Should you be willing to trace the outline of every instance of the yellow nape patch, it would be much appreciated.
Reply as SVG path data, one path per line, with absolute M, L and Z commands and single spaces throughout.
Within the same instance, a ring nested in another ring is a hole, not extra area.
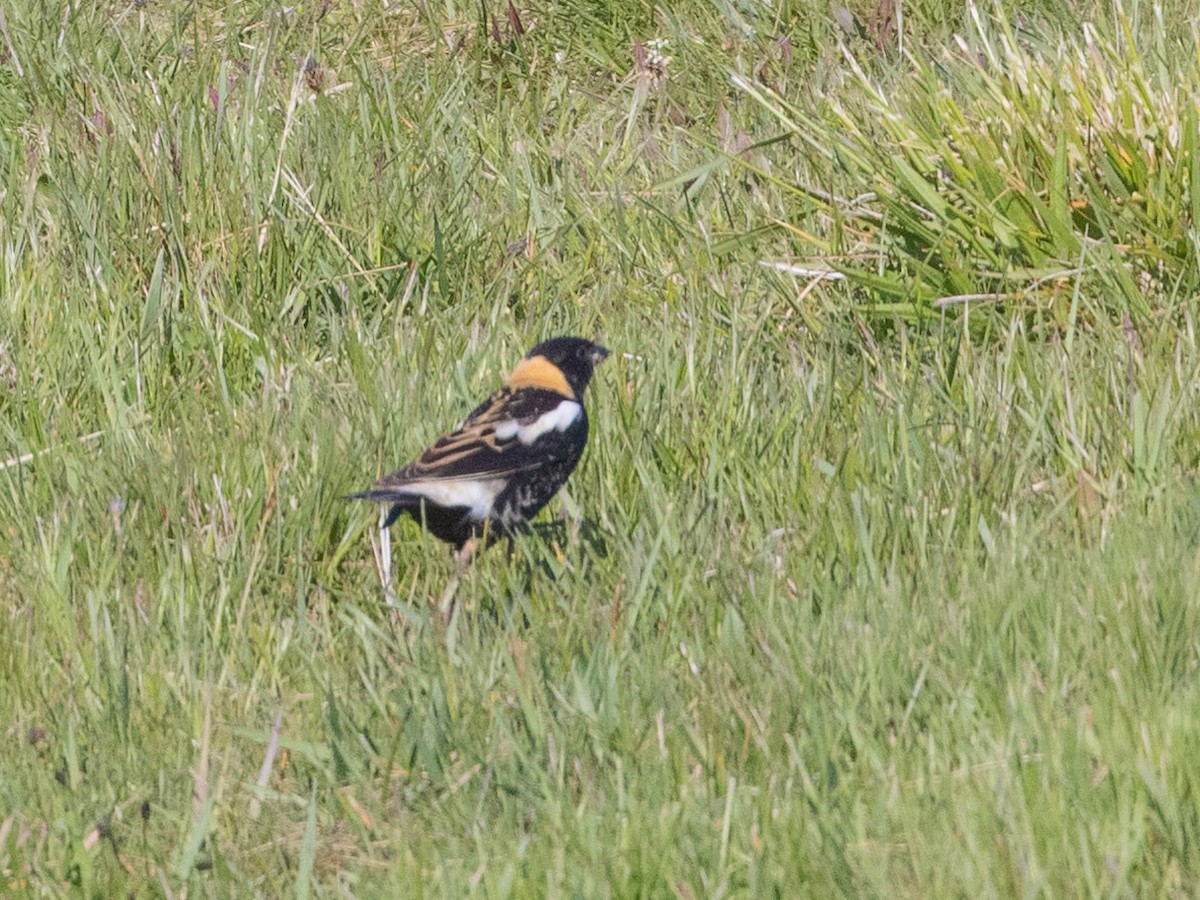
M 529 387 L 553 391 L 571 399 L 575 399 L 575 395 L 561 370 L 544 356 L 538 355 L 521 361 L 513 371 L 507 382 L 509 387 L 516 388 Z

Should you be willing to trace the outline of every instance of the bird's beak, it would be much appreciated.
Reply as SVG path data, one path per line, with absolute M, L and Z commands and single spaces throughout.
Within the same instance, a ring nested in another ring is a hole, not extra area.
M 598 344 L 594 344 L 592 356 L 594 365 L 597 365 L 605 360 L 610 355 L 610 351 L 606 348 Z

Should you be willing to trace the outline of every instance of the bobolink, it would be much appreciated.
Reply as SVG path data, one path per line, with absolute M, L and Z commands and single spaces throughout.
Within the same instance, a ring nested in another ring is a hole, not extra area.
M 581 458 L 588 436 L 588 422 L 581 398 L 597 364 L 608 356 L 609 350 L 591 341 L 575 337 L 557 337 L 538 344 L 522 359 L 502 387 L 472 412 L 458 429 L 434 443 L 417 460 L 376 482 L 370 489 L 350 497 L 393 504 L 383 526 L 388 527 L 405 511 L 438 538 L 453 545 L 461 560 L 464 546 L 485 533 L 489 539 L 512 534 L 544 507 L 565 482 Z

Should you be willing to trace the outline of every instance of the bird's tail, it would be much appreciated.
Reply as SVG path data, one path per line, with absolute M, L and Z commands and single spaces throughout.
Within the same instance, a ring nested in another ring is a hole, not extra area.
M 376 502 L 393 504 L 386 517 L 381 527 L 385 529 L 390 527 L 402 513 L 407 511 L 412 512 L 420 509 L 420 498 L 410 494 L 400 492 L 395 489 L 373 488 L 365 491 L 344 495 L 342 499 L 366 500 Z
M 420 498 L 412 493 L 403 491 L 393 488 L 373 488 L 365 491 L 343 495 L 341 499 L 352 500 L 365 500 L 377 502 L 391 502 L 401 504 L 407 503 L 414 506 L 418 505 Z

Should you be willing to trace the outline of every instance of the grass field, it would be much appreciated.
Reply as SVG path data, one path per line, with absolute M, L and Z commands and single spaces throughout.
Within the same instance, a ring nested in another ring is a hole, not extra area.
M 561 2 L 73 3 L 0 5 L 0 893 L 13 896 L 1190 897 L 1200 894 L 1200 315 L 1200 25 L 1188 3 L 910 4 Z M 614 351 L 587 394 L 593 438 L 578 472 L 513 557 L 487 552 L 462 579 L 448 624 L 436 607 L 455 571 L 446 549 L 406 522 L 392 532 L 393 596 L 381 587 L 376 509 L 339 499 L 411 458 L 473 407 L 537 339 L 562 332 L 597 338 Z

